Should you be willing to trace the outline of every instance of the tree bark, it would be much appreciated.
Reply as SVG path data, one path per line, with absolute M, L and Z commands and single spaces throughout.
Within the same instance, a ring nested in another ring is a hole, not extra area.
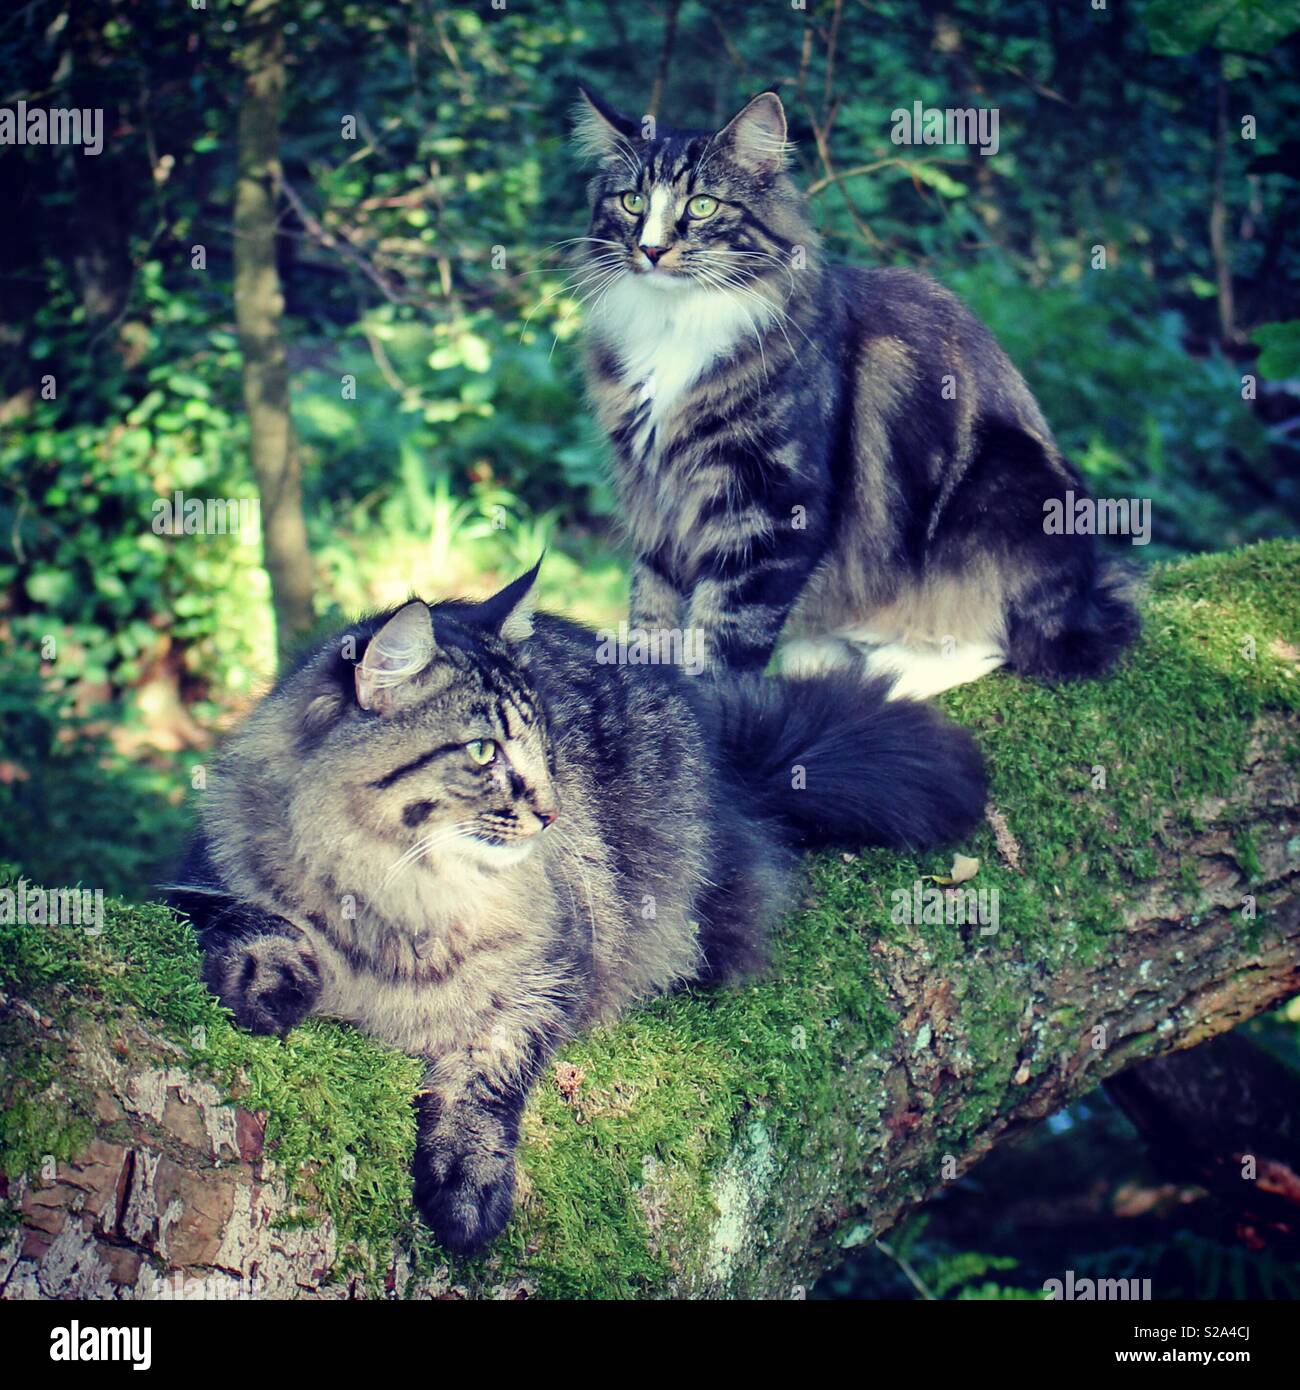
M 664 23 L 664 33 L 655 76 L 646 110 L 650 116 L 657 118 L 662 100 L 670 68 L 675 41 L 681 0 L 668 0 Z
M 1283 1260 L 1300 1258 L 1300 1073 L 1240 1033 L 1229 1033 L 1189 1050 L 1167 1054 L 1137 1064 L 1107 1083 L 1107 1091 L 1147 1143 L 1162 1174 L 1174 1182 L 1197 1184 L 1213 1194 L 1221 1210 L 1230 1216 L 1238 1239 L 1252 1250 L 1268 1249 Z
M 1212 194 L 1209 222 L 1209 238 L 1215 269 L 1216 295 L 1221 343 L 1229 349 L 1238 344 L 1231 249 L 1229 238 L 1227 197 L 1225 188 L 1229 130 L 1228 113 L 1228 83 L 1224 60 L 1221 56 L 1215 91 L 1215 116 Z
M 250 428 L 251 462 L 260 492 L 264 561 L 270 581 L 279 650 L 283 653 L 313 623 L 312 568 L 302 507 L 300 462 L 290 409 L 288 364 L 283 332 L 284 300 L 276 262 L 277 208 L 279 192 L 279 119 L 285 79 L 283 27 L 278 0 L 250 0 L 245 12 L 245 38 L 239 55 L 244 78 L 238 125 L 238 170 L 235 194 L 234 295 L 239 338 L 244 362 L 243 387 Z
M 105 150 L 90 159 L 74 152 L 69 159 L 75 191 L 76 236 L 71 240 L 70 256 L 81 292 L 81 302 L 88 323 L 95 332 L 115 322 L 125 311 L 131 286 L 130 223 L 124 205 L 129 178 L 121 155 L 109 142 L 109 134 L 117 124 L 116 94 L 104 74 L 110 58 L 105 49 L 103 30 L 108 15 L 98 6 L 85 6 L 73 13 L 70 38 L 73 72 L 71 95 L 75 107 L 104 110 Z

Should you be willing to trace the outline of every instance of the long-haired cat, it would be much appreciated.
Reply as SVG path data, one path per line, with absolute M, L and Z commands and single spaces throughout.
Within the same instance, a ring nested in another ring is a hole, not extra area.
M 1030 389 L 993 338 L 954 295 L 917 271 L 836 267 L 824 262 L 805 199 L 786 172 L 786 118 L 775 93 L 760 94 L 720 131 L 676 130 L 632 120 L 584 90 L 575 125 L 579 148 L 597 161 L 580 284 L 588 299 L 588 391 L 612 446 L 616 485 L 637 557 L 630 617 L 635 627 L 701 631 L 714 666 L 761 670 L 784 631 L 786 670 L 860 662 L 895 679 L 894 693 L 924 696 L 977 677 L 1003 663 L 1030 676 L 1054 679 L 1100 674 L 1135 637 L 1139 623 L 1119 570 L 1101 561 L 1090 534 L 1052 534 L 1045 508 L 1087 496 L 1080 477 L 1059 451 Z
M 414 1174 L 417 1205 L 443 1244 L 456 1252 L 477 1249 L 500 1232 L 512 1208 L 515 1145 L 525 1098 L 552 1050 L 586 1024 L 681 983 L 731 981 L 761 965 L 770 926 L 790 901 L 798 845 L 875 843 L 917 849 L 955 840 L 980 818 L 984 793 L 982 762 L 969 735 L 920 703 L 885 701 L 880 687 L 849 676 L 693 678 L 672 667 L 600 663 L 597 634 L 563 619 L 526 611 L 535 569 L 484 602 L 411 603 L 350 627 L 287 674 L 231 737 L 203 798 L 201 832 L 170 896 L 200 931 L 205 979 L 243 1027 L 280 1035 L 311 1013 L 345 1020 L 425 1060 Z

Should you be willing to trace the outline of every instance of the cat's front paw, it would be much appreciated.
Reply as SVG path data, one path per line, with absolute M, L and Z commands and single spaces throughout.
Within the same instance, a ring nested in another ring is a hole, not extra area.
M 252 1032 L 282 1036 L 309 1015 L 321 995 L 321 973 L 313 951 L 303 938 L 276 934 L 264 934 L 236 941 L 206 956 L 204 974 L 209 987 L 234 1015 L 236 1023 Z
M 426 1153 L 417 1153 L 414 1170 L 416 1205 L 442 1246 L 455 1254 L 472 1254 L 482 1249 L 502 1232 L 513 1210 L 515 1167 L 513 1156 L 494 1153 L 460 1154 L 450 1158 L 436 1159 Z

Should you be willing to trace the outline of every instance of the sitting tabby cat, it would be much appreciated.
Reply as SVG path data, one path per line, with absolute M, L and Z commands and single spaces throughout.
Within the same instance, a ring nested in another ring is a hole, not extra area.
M 769 927 L 791 899 L 796 844 L 873 843 L 916 849 L 955 839 L 974 826 L 983 808 L 983 766 L 970 736 L 921 704 L 884 702 L 879 688 L 850 677 L 692 679 L 674 668 L 599 664 L 596 634 L 565 620 L 526 613 L 535 569 L 484 602 L 411 603 L 353 626 L 286 675 L 231 738 L 205 795 L 201 830 L 169 899 L 190 914 L 202 942 L 205 980 L 245 1028 L 280 1035 L 313 1013 L 346 1020 L 428 1062 L 417 1104 L 416 1202 L 442 1243 L 456 1252 L 476 1249 L 500 1232 L 512 1209 L 515 1147 L 525 1098 L 552 1050 L 586 1024 L 682 982 L 719 983 L 760 965 Z
M 901 268 L 857 269 L 824 264 L 804 198 L 785 172 L 786 119 L 778 96 L 761 93 L 720 131 L 671 130 L 631 120 L 584 90 L 576 127 L 579 148 L 597 160 L 589 235 L 580 239 L 589 311 L 588 386 L 599 419 L 612 443 L 616 483 L 637 558 L 630 617 L 634 627 L 698 630 L 714 665 L 761 670 L 784 630 L 787 669 L 861 662 L 896 679 L 894 693 L 923 696 L 974 679 L 1000 664 L 1048 680 L 1101 674 L 1136 634 L 1138 623 L 1119 571 L 1100 561 L 1091 536 L 1046 534 L 1044 503 L 1086 490 L 1056 445 L 1030 389 L 993 338 L 956 297 L 922 274 Z

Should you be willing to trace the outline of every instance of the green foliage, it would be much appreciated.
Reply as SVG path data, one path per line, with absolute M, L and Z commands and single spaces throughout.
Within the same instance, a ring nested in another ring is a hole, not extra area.
M 55 688 L 40 672 L 34 654 L 19 648 L 8 655 L 5 679 L 0 685 L 0 859 L 19 863 L 30 880 L 67 886 L 81 884 L 107 892 L 147 897 L 167 875 L 189 821 L 181 805 L 183 770 L 161 762 L 128 757 L 117 751 L 105 735 L 103 720 L 77 711 L 68 690 Z
M 904 1272 L 913 1289 L 919 1296 L 934 1300 L 950 1298 L 960 1301 L 1005 1301 L 1042 1300 L 1045 1296 L 1042 1290 L 1035 1291 L 1006 1285 L 985 1279 L 990 1272 L 1008 1273 L 1017 1269 L 1019 1263 L 1014 1257 L 966 1251 L 954 1252 L 928 1249 L 923 1239 L 930 1218 L 922 1211 L 905 1221 L 887 1244 L 880 1242 L 876 1247 Z
M 1208 1300 L 1296 1299 L 1300 1294 L 1300 1265 L 1285 1262 L 1268 1250 L 1254 1251 L 1191 1231 L 1178 1231 L 1166 1241 L 1102 1249 L 1079 1255 L 1075 1262 L 1076 1276 L 1100 1278 L 1150 1278 L 1164 1299 Z
M 1083 271 L 1081 284 L 1039 287 L 1022 284 L 1007 266 L 962 272 L 949 278 L 1025 372 L 1062 444 L 1097 494 L 1151 499 L 1153 557 L 1222 547 L 1289 530 L 1300 499 L 1293 482 L 1278 479 L 1278 445 L 1242 397 L 1240 368 L 1216 353 L 1191 358 L 1180 343 L 1183 327 L 1178 315 L 1160 311 L 1155 287 L 1135 270 Z M 1291 477 L 1300 472 L 1300 455 L 1288 449 Z
M 1148 0 L 1142 12 L 1154 52 L 1171 56 L 1190 54 L 1205 45 L 1251 53 L 1265 53 L 1300 28 L 1300 4 L 1295 0 Z
M 1254 330 L 1253 339 L 1263 350 L 1258 360 L 1259 371 L 1264 376 L 1277 379 L 1292 377 L 1300 373 L 1300 320 L 1292 320 L 1287 322 L 1263 324 Z
M 1265 231 L 1295 217 L 1295 183 L 1281 138 L 1300 113 L 1300 89 L 1290 76 L 1292 5 L 1148 3 L 1136 27 L 1085 7 L 1044 20 L 1040 6 L 955 4 L 935 28 L 901 0 L 879 0 L 871 21 L 839 26 L 832 56 L 821 11 L 683 6 L 662 117 L 720 122 L 743 97 L 805 56 L 788 92 L 797 164 L 832 255 L 865 263 L 920 263 L 964 293 L 1031 377 L 1054 427 L 1097 489 L 1151 497 L 1160 555 L 1290 532 L 1300 514 L 1293 454 L 1241 400 L 1240 364 L 1187 345 L 1213 333 L 1215 269 L 1205 230 L 1213 135 L 1204 119 L 1222 72 L 1204 42 L 1251 48 L 1225 70 L 1235 100 L 1261 117 L 1257 141 L 1232 140 L 1225 154 L 1229 226 L 1255 228 L 1235 241 L 1238 300 L 1264 350 L 1259 371 L 1277 378 L 1293 369 L 1286 324 L 1256 322 L 1296 311 L 1300 272 L 1292 246 Z M 563 265 L 567 241 L 584 231 L 583 175 L 566 143 L 568 111 L 579 74 L 636 111 L 657 68 L 662 16 L 572 0 L 550 12 L 348 0 L 285 0 L 289 72 L 281 142 L 288 195 L 281 255 L 297 424 L 321 611 L 356 610 L 412 589 L 471 589 L 533 559 L 541 543 L 567 558 L 553 592 L 593 616 L 616 611 L 622 580 L 607 562 L 585 583 L 592 558 L 613 539 L 601 441 L 582 407 L 576 338 L 584 306 Z M 230 206 L 241 6 L 217 0 L 202 12 L 95 1 L 67 25 L 53 0 L 37 0 L 28 22 L 0 29 L 0 70 L 7 90 L 102 105 L 110 138 L 103 155 L 54 161 L 29 148 L 9 160 L 0 182 L 25 208 L 3 253 L 5 358 L 0 370 L 0 579 L 9 593 L 0 649 L 33 651 L 55 636 L 61 680 L 89 685 L 122 725 L 139 719 L 130 696 L 165 667 L 177 697 L 206 721 L 256 689 L 271 667 L 265 579 L 253 543 L 152 532 L 152 504 L 180 488 L 195 496 L 252 497 L 231 306 Z M 1000 110 L 1000 154 L 891 143 L 891 111 L 915 100 L 941 106 L 976 97 Z M 1095 243 L 1111 249 L 1110 270 L 1090 269 Z M 155 720 L 137 742 L 161 742 Z
M 851 1251 L 845 1265 L 818 1284 L 818 1297 L 1045 1300 L 1044 1281 L 1072 1272 L 1075 1280 L 1150 1280 L 1153 1299 L 1210 1301 L 1295 1298 L 1300 1287 L 1300 1266 L 1269 1249 L 1252 1250 L 1235 1241 L 1220 1209 L 1194 1188 L 1171 1189 L 1151 1165 L 1148 1150 L 1100 1092 L 1070 1106 L 1015 1143 L 1000 1146 L 941 1201 L 908 1218 L 884 1240 Z M 980 1239 L 982 1254 L 962 1248 L 972 1238 Z M 992 1270 L 1004 1277 L 995 1282 L 984 1278 Z

